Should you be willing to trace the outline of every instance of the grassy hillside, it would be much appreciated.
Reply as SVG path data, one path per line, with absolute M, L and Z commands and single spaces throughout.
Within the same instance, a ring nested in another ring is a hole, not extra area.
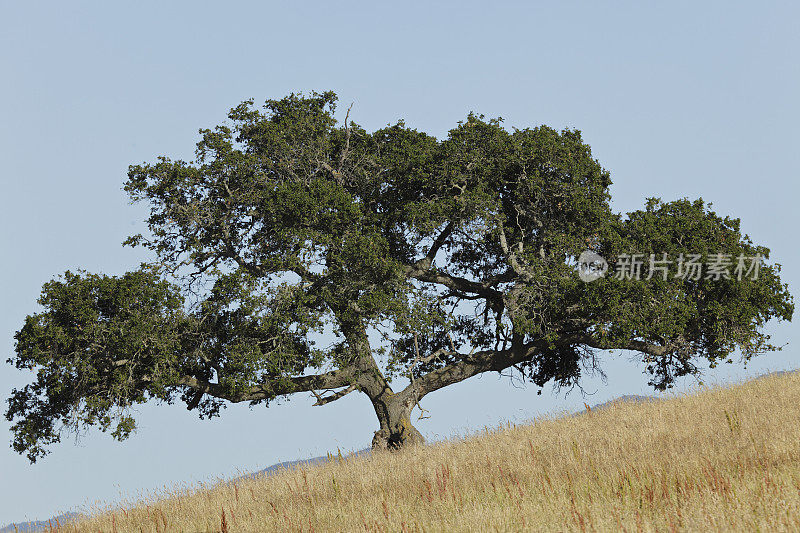
M 759 379 L 729 388 L 708 389 L 669 400 L 631 404 L 620 403 L 576 417 L 537 421 L 534 425 L 504 429 L 458 441 L 439 443 L 403 452 L 350 458 L 201 490 L 185 491 L 160 501 L 142 502 L 132 509 L 101 512 L 61 531 L 97 532 L 128 531 L 406 531 L 732 531 L 800 531 L 800 374 L 793 373 Z

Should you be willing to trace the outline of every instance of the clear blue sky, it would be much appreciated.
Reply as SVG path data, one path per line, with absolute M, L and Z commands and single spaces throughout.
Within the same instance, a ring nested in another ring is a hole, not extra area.
M 4 2 L 0 8 L 0 245 L 4 255 L 0 268 L 0 345 L 3 361 L 13 353 L 13 335 L 36 306 L 42 284 L 69 268 L 121 275 L 150 256 L 120 245 L 127 235 L 142 231 L 147 205 L 130 206 L 122 188 L 128 164 L 152 161 L 159 155 L 191 159 L 199 128 L 220 124 L 229 108 L 246 99 L 278 98 L 292 91 L 335 90 L 344 104 L 354 103 L 351 117 L 370 130 L 403 118 L 412 126 L 441 137 L 470 111 L 505 117 L 507 127 L 545 125 L 580 128 L 599 161 L 612 173 L 615 210 L 625 212 L 643 207 L 646 196 L 705 198 L 721 213 L 741 217 L 743 230 L 771 250 L 794 294 L 800 280 L 796 213 L 800 159 L 800 38 L 797 3 L 652 2 L 508 2 L 488 8 L 485 2 L 418 3 L 184 2 Z M 318 409 L 305 394 L 283 405 L 257 410 L 235 405 L 214 421 L 201 421 L 180 406 L 144 406 L 139 413 L 140 431 L 122 445 L 103 434 L 90 432 L 77 445 L 69 438 L 34 467 L 10 450 L 9 423 L 0 419 L 0 524 L 55 514 L 94 501 L 116 501 L 178 482 L 189 482 L 259 469 L 277 462 L 367 446 L 377 425 L 368 401 L 357 394 Z M 422 402 L 432 416 L 417 425 L 431 439 L 583 405 L 580 392 L 536 395 L 536 387 L 518 388 L 492 374 L 432 394 Z M 726 381 L 770 370 L 798 367 L 798 327 L 786 323 L 769 327 L 784 352 L 710 373 L 709 381 Z M 586 380 L 589 404 L 624 394 L 648 392 L 641 366 L 621 355 L 604 357 L 609 382 Z M 3 363 L 0 372 L 0 398 L 33 378 Z

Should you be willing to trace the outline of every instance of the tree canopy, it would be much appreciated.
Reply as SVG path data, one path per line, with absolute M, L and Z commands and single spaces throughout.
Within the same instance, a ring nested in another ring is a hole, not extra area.
M 739 219 L 718 216 L 704 200 L 648 198 L 644 209 L 621 215 L 610 208 L 610 175 L 594 157 L 578 130 L 557 131 L 546 126 L 507 131 L 500 120 L 471 114 L 441 141 L 399 122 L 370 133 L 347 117 L 341 125 L 335 120 L 336 94 L 330 92 L 268 100 L 261 109 L 248 100 L 230 111 L 226 123 L 201 131 L 194 162 L 161 158 L 153 163 L 130 166 L 125 188 L 133 201 L 149 203 L 148 235 L 133 235 L 123 244 L 148 248 L 155 259 L 119 277 L 71 271 L 45 284 L 39 302 L 44 310 L 25 319 L 9 364 L 36 372 L 34 382 L 12 392 L 5 417 L 13 423 L 13 448 L 35 462 L 67 430 L 96 425 L 123 440 L 135 427 L 129 408 L 152 399 L 183 402 L 202 417 L 217 416 L 225 402 L 264 404 L 300 392 L 311 392 L 320 406 L 358 390 L 370 399 L 380 424 L 372 446 L 397 447 L 423 440 L 409 418 L 424 395 L 485 372 L 513 372 L 538 385 L 576 386 L 584 371 L 597 369 L 602 350 L 631 350 L 640 354 L 655 389 L 668 388 L 676 379 L 739 354 L 744 360 L 776 348 L 762 329 L 769 319 L 792 320 L 793 300 L 767 250 L 741 232 Z M 671 270 L 648 278 L 608 274 L 588 283 L 577 275 L 576 262 L 585 250 L 604 257 L 617 272 L 627 256 L 672 258 Z M 674 268 L 687 257 L 712 258 L 757 258 L 757 275 L 681 276 Z M 404 387 L 392 390 L 399 377 Z

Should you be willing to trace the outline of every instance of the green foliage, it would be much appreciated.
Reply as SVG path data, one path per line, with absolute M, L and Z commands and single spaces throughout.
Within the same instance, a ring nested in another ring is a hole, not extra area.
M 609 279 L 579 286 L 584 292 L 585 311 L 592 313 L 601 347 L 613 348 L 633 338 L 668 347 L 673 351 L 667 355 L 646 357 L 648 371 L 654 375 L 653 385 L 662 389 L 671 385 L 675 377 L 697 372 L 696 361 L 703 357 L 712 367 L 729 358 L 737 348 L 745 361 L 757 354 L 777 349 L 769 341 L 769 336 L 759 331 L 771 317 L 791 321 L 794 307 L 787 286 L 779 281 L 780 265 L 762 264 L 756 279 L 737 279 L 731 270 L 731 278 L 712 279 L 703 274 L 698 280 L 676 278 L 672 269 L 666 281 L 657 274 L 647 281 Z M 664 203 L 659 199 L 649 198 L 645 210 L 629 213 L 627 219 L 616 224 L 617 237 L 601 247 L 601 252 L 613 256 L 623 250 L 627 253 L 655 254 L 659 260 L 664 252 L 674 259 L 681 254 L 698 254 L 704 262 L 715 253 L 727 254 L 734 260 L 740 256 L 769 258 L 769 249 L 753 244 L 748 236 L 740 234 L 740 220 L 717 216 L 701 198 L 692 202 L 685 199 Z
M 32 461 L 44 453 L 44 445 L 60 441 L 59 422 L 75 430 L 97 424 L 104 432 L 112 426 L 113 413 L 118 413 L 118 422 L 112 434 L 119 439 L 126 437 L 134 427 L 133 420 L 124 413 L 131 406 L 151 398 L 170 399 L 169 387 L 175 380 L 175 368 L 179 363 L 180 354 L 176 332 L 181 320 L 181 298 L 174 289 L 149 269 L 127 274 L 120 278 L 65 272 L 64 281 L 52 281 L 44 285 L 39 302 L 46 311 L 26 318 L 23 328 L 15 335 L 17 358 L 8 360 L 18 368 L 38 371 L 36 381 L 13 394 L 9 402 L 8 419 L 20 418 L 12 428 L 15 434 L 13 448 L 20 453 L 26 452 Z
M 676 377 L 696 372 L 701 357 L 714 365 L 739 350 L 745 359 L 775 348 L 761 329 L 770 318 L 792 319 L 793 299 L 779 277 L 780 265 L 762 265 L 758 280 L 657 278 L 645 281 L 607 277 L 588 284 L 577 277 L 573 262 L 587 248 L 611 259 L 623 253 L 659 254 L 770 254 L 741 233 L 739 220 L 717 216 L 704 201 L 648 199 L 645 209 L 622 215 L 610 210 L 609 177 L 576 130 L 557 131 L 546 126 L 508 131 L 499 120 L 471 114 L 441 141 L 398 122 L 371 133 L 349 120 L 340 125 L 335 121 L 336 96 L 331 92 L 270 100 L 259 110 L 249 100 L 231 110 L 226 124 L 202 131 L 192 163 L 161 157 L 155 163 L 130 166 L 125 188 L 132 200 L 150 203 L 149 235 L 132 235 L 124 244 L 151 249 L 157 260 L 119 278 L 67 272 L 63 281 L 51 281 L 42 288 L 42 312 L 28 317 L 17 336 L 15 367 L 38 372 L 36 382 L 12 393 L 6 417 L 14 423 L 14 449 L 35 461 L 62 430 L 97 425 L 122 440 L 135 428 L 128 407 L 152 399 L 171 402 L 178 396 L 202 416 L 215 416 L 226 401 L 261 403 L 296 392 L 313 391 L 324 404 L 320 391 L 364 391 L 374 403 L 383 401 L 392 375 L 414 379 L 400 395 L 410 406 L 424 394 L 481 372 L 514 368 L 536 384 L 575 385 L 584 369 L 596 367 L 597 350 L 618 348 L 641 351 L 655 388 L 669 387 Z M 318 349 L 312 340 L 329 327 L 339 335 L 332 345 Z M 370 346 L 367 331 L 381 333 L 385 345 Z M 372 357 L 390 353 L 380 369 Z

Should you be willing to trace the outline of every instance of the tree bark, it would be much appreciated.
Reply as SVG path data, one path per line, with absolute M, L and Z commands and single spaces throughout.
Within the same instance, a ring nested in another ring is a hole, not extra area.
M 371 398 L 375 411 L 380 423 L 380 429 L 376 431 L 372 441 L 372 448 L 394 450 L 424 443 L 424 436 L 411 424 L 410 417 L 414 404 L 410 399 L 387 390 L 386 393 L 375 398 Z

